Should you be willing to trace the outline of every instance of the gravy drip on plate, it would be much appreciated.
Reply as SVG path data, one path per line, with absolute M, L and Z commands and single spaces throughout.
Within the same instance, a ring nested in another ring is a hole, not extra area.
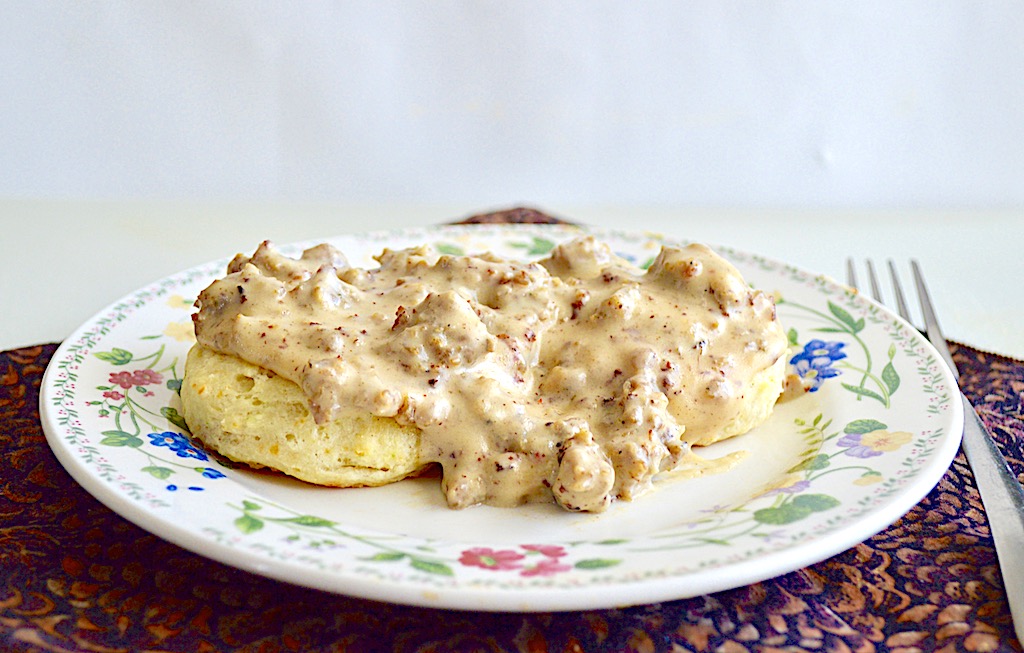
M 647 490 L 656 474 L 679 467 L 693 445 L 730 435 L 755 375 L 780 362 L 787 340 L 776 318 L 772 297 L 748 287 L 734 267 L 705 246 L 664 247 L 645 273 L 590 236 L 557 246 L 547 259 L 530 264 L 490 256 L 449 256 L 427 247 L 382 251 L 375 269 L 352 268 L 340 252 L 326 244 L 306 250 L 298 260 L 282 255 L 267 241 L 250 257 L 236 256 L 226 274 L 200 294 L 195 324 L 198 341 L 209 348 L 254 363 L 298 384 L 307 396 L 315 419 L 322 423 L 359 410 L 421 428 L 421 459 L 441 464 L 447 504 L 459 508 L 481 503 L 502 506 L 553 500 L 568 510 L 601 511 L 614 499 L 629 499 Z

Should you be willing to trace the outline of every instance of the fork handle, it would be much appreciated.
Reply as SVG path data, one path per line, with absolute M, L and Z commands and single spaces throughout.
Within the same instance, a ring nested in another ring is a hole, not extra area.
M 1012 473 L 992 438 L 988 434 L 976 411 L 966 397 L 961 393 L 965 415 L 962 447 L 972 470 L 981 496 L 992 536 L 994 540 L 1003 581 L 1018 641 L 1024 644 L 1024 489 Z

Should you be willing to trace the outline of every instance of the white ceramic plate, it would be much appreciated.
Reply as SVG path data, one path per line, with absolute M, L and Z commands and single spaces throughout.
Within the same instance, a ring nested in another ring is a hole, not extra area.
M 694 480 L 663 478 L 657 490 L 633 502 L 617 504 L 604 514 L 567 514 L 549 504 L 510 509 L 479 507 L 455 512 L 444 506 L 437 479 L 418 479 L 374 489 L 329 489 L 222 465 L 189 441 L 178 414 L 177 385 L 191 337 L 191 304 L 199 291 L 224 272 L 226 260 L 177 274 L 136 292 L 96 315 L 62 344 L 46 372 L 41 395 L 42 424 L 55 454 L 75 479 L 101 502 L 143 528 L 202 555 L 270 577 L 343 594 L 422 606 L 503 611 L 568 610 L 612 607 L 690 597 L 766 579 L 824 559 L 866 539 L 895 521 L 934 487 L 954 457 L 962 430 L 962 412 L 953 380 L 931 346 L 902 320 L 832 281 L 771 260 L 719 247 L 753 285 L 777 293 L 780 316 L 790 333 L 795 369 L 816 379 L 818 390 L 779 405 L 769 422 L 749 434 L 707 449 L 709 457 L 740 449 L 751 453 L 730 472 Z M 432 242 L 447 250 L 475 254 L 486 250 L 527 258 L 541 256 L 555 242 L 579 235 L 579 227 L 475 224 L 331 238 L 356 265 L 369 266 L 379 250 Z M 655 255 L 662 238 L 653 234 L 593 231 L 621 254 L 643 266 Z M 296 255 L 307 243 L 282 248 Z

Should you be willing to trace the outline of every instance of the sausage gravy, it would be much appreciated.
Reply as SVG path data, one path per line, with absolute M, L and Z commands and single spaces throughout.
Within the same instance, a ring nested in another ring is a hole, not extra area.
M 764 420 L 781 391 L 787 341 L 770 295 L 750 288 L 732 265 L 705 246 L 664 247 L 646 271 L 630 264 L 592 237 L 584 236 L 558 246 L 537 263 L 506 260 L 492 255 L 452 256 L 425 246 L 380 253 L 374 269 L 351 267 L 342 253 L 326 243 L 307 250 L 298 259 L 285 256 L 266 241 L 250 256 L 237 255 L 225 275 L 201 293 L 194 318 L 197 340 L 208 348 L 249 361 L 296 383 L 303 391 L 318 423 L 344 417 L 351 410 L 386 417 L 420 428 L 422 461 L 441 465 L 443 490 L 449 506 L 460 508 L 480 503 L 502 506 L 549 500 L 573 511 L 602 511 L 615 499 L 627 500 L 649 489 L 656 474 L 680 467 L 694 446 L 738 434 Z M 779 381 L 766 390 L 756 386 L 767 378 Z M 765 406 L 750 407 L 756 396 Z

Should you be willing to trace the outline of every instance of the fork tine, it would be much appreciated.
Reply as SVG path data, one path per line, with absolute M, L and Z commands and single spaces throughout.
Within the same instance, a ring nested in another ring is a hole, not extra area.
M 901 317 L 909 322 L 911 321 L 908 308 L 897 271 L 893 259 L 888 259 L 888 266 L 898 313 Z
M 847 285 L 857 290 L 857 282 L 854 262 L 852 258 L 846 258 L 846 275 Z
M 922 310 L 926 333 L 933 337 L 941 335 L 941 330 L 918 262 L 912 258 L 910 263 Z M 937 343 L 933 342 L 952 371 L 955 378 L 959 379 L 959 373 L 946 346 L 941 346 Z M 942 345 L 947 344 L 942 341 Z
M 866 262 L 866 266 L 870 290 L 872 296 L 876 301 L 881 302 L 881 295 L 877 277 L 874 266 L 871 260 L 869 258 Z

